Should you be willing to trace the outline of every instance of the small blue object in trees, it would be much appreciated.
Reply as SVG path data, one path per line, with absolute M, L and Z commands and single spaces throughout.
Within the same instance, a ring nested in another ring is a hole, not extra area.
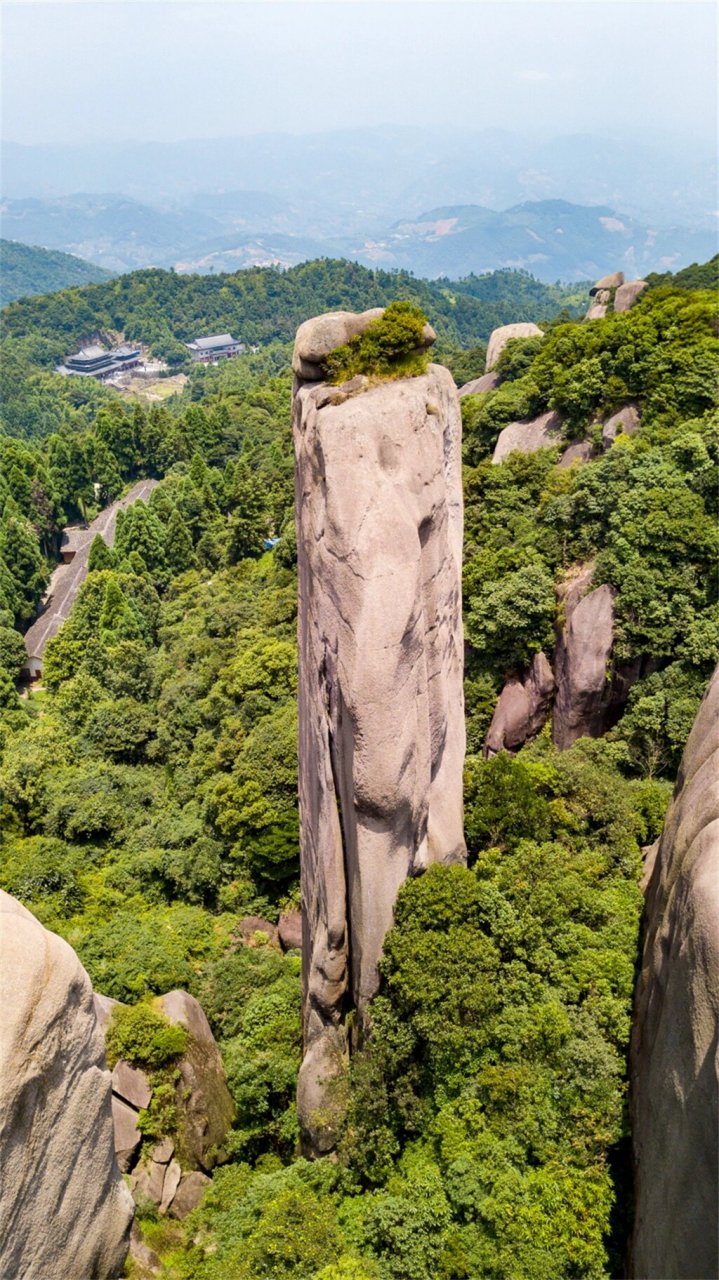
M 269 550 L 273 549 L 274 547 L 280 540 L 279 536 L 267 539 L 264 539 L 263 542 L 264 549 Z

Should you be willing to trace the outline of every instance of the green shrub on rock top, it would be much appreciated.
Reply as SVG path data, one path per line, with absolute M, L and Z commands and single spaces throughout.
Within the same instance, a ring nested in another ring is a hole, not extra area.
M 407 300 L 390 303 L 381 317 L 368 326 L 366 331 L 333 351 L 325 361 L 327 376 L 336 384 L 344 382 L 359 374 L 388 379 L 409 376 L 416 376 L 425 372 L 429 361 L 429 354 L 423 347 L 423 330 L 428 320 L 419 307 Z
M 183 1026 L 170 1023 L 167 1018 L 148 1004 L 140 1004 L 133 1006 L 116 1006 L 112 1012 L 106 1034 L 106 1053 L 108 1065 L 112 1068 L 121 1058 L 133 1065 L 155 1069 L 164 1065 L 183 1054 L 187 1046 L 188 1033 Z

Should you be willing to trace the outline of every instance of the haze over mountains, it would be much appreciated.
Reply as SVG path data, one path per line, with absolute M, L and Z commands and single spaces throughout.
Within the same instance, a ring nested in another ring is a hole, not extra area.
M 525 268 L 544 280 L 580 280 L 620 266 L 632 274 L 679 267 L 715 252 L 715 160 L 705 143 L 658 148 L 628 140 L 568 135 L 541 142 L 500 130 L 466 133 L 403 127 L 386 127 L 294 136 L 281 134 L 187 142 L 30 147 L 7 142 L 3 149 L 3 234 L 10 239 L 73 253 L 114 272 L 155 264 L 185 271 L 225 271 L 258 264 L 288 265 L 319 256 L 345 257 L 370 265 L 407 268 L 425 276 L 457 276 L 508 266 Z

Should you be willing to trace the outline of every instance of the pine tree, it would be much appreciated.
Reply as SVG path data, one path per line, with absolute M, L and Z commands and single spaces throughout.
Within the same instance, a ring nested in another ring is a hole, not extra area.
M 177 575 L 197 566 L 197 559 L 188 529 L 179 511 L 174 509 L 167 525 L 165 537 L 165 558 L 168 569 L 173 576 Z
M 91 545 L 88 558 L 88 573 L 101 570 L 109 569 L 113 569 L 115 565 L 115 557 L 112 550 L 108 546 L 100 534 L 96 534 Z

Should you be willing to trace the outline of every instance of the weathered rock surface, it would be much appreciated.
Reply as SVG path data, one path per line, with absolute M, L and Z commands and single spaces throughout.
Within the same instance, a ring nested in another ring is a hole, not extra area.
M 624 284 L 624 273 L 620 271 L 608 274 L 596 281 L 589 291 L 590 296 L 595 296 L 601 292 L 615 290 Z
M 688 1280 L 719 1275 L 719 919 L 719 673 L 716 669 L 686 746 L 677 784 L 646 889 L 645 928 L 642 964 L 636 992 L 631 1053 L 633 1129 L 636 1207 L 631 1275 L 639 1278 Z
M 590 305 L 585 316 L 585 320 L 593 320 L 602 319 L 606 316 L 608 309 L 608 302 L 594 301 Z
M 132 1066 L 124 1060 L 120 1060 L 115 1065 L 112 1072 L 112 1092 L 138 1111 L 148 1106 L 152 1096 L 152 1089 L 145 1073 L 141 1070 Z
M 109 1075 L 105 1065 L 103 1041 L 97 1023 L 90 981 L 70 945 L 44 928 L 21 904 L 0 890 L 2 1032 L 0 1036 L 0 1164 L 3 1186 L 0 1208 L 0 1274 L 8 1280 L 48 1280 L 52 1277 L 92 1277 L 96 1280 L 112 1280 L 121 1274 L 128 1247 L 134 1205 L 114 1160 Z
M 256 934 L 264 934 L 269 942 L 274 944 L 278 944 L 278 933 L 277 926 L 265 919 L 257 916 L 249 916 L 241 919 L 236 932 L 245 944 L 253 944 L 256 940 Z
M 489 758 L 503 750 L 514 751 L 535 736 L 542 728 L 550 709 L 555 687 L 554 676 L 549 662 L 543 652 L 538 652 L 533 659 L 529 671 L 524 680 L 513 679 L 507 682 L 499 698 L 484 745 L 484 758 Z
M 124 1173 L 128 1172 L 134 1162 L 142 1140 L 142 1135 L 137 1125 L 139 1112 L 120 1098 L 113 1094 L 111 1105 L 115 1156 L 120 1170 Z
M 188 1046 L 179 1063 L 180 1079 L 177 1086 L 178 1106 L 182 1129 L 181 1142 L 183 1156 L 191 1168 L 209 1171 L 216 1165 L 234 1115 L 234 1109 L 227 1085 L 221 1057 L 205 1014 L 197 1000 L 185 991 L 175 990 L 161 997 L 158 1004 L 169 1021 L 184 1026 L 189 1032 Z
M 501 378 L 499 374 L 495 372 L 489 372 L 463 385 L 458 391 L 460 399 L 466 396 L 478 394 L 497 389 L 501 382 Z
M 278 930 L 279 940 L 283 950 L 302 949 L 302 916 L 300 911 L 290 911 L 281 914 L 278 923 Z
M 168 1209 L 169 1216 L 182 1219 L 200 1203 L 206 1189 L 211 1184 L 211 1178 L 198 1171 L 191 1171 L 182 1176 Z
M 520 322 L 499 327 L 491 333 L 487 349 L 485 369 L 487 373 L 493 370 L 502 351 L 510 340 L 518 338 L 543 337 L 543 332 L 536 324 L 529 322 Z
M 576 462 L 580 463 L 584 463 L 590 460 L 594 455 L 594 447 L 590 441 L 579 441 L 570 445 L 565 449 L 560 458 L 558 464 L 559 468 L 566 468 L 572 465 Z
M 565 624 L 558 638 L 555 653 L 555 674 L 557 689 L 553 720 L 553 741 L 563 751 L 581 736 L 599 736 L 605 729 L 611 689 L 608 675 L 613 643 L 613 600 L 611 588 L 606 583 L 591 591 L 592 566 L 588 566 L 564 589 Z
M 493 464 L 499 464 L 511 453 L 516 451 L 527 454 L 558 444 L 560 440 L 561 419 L 556 411 L 549 411 L 530 421 L 511 423 L 500 432 L 492 459 Z
M 614 313 L 622 313 L 630 309 L 642 293 L 647 289 L 648 285 L 647 281 L 637 280 L 622 284 L 617 288 L 614 299 Z
M 609 418 L 602 428 L 602 440 L 604 449 L 609 449 L 620 433 L 630 436 L 636 433 L 640 424 L 640 416 L 638 406 L 634 403 L 628 403 Z
M 301 875 L 305 921 L 304 990 L 305 1057 L 298 1086 L 298 1107 L 307 1141 L 319 1150 L 313 1116 L 325 1107 L 324 1073 L 343 1059 L 345 1040 L 342 1022 L 349 997 L 362 1014 L 377 985 L 377 964 L 400 884 L 433 861 L 463 860 L 462 777 L 465 738 L 463 712 L 461 595 L 462 511 L 459 402 L 454 384 L 447 370 L 431 364 L 426 375 L 378 384 L 338 405 L 321 401 L 321 388 L 298 386 L 293 404 L 299 578 Z
M 306 321 L 298 328 L 295 341 L 292 366 L 296 375 L 304 381 L 321 381 L 324 376 L 323 363 L 332 351 L 365 332 L 372 323 L 383 315 L 384 307 L 370 309 L 362 313 L 341 312 L 327 313 Z M 423 331 L 423 345 L 429 348 L 436 340 L 436 334 L 428 323 Z

